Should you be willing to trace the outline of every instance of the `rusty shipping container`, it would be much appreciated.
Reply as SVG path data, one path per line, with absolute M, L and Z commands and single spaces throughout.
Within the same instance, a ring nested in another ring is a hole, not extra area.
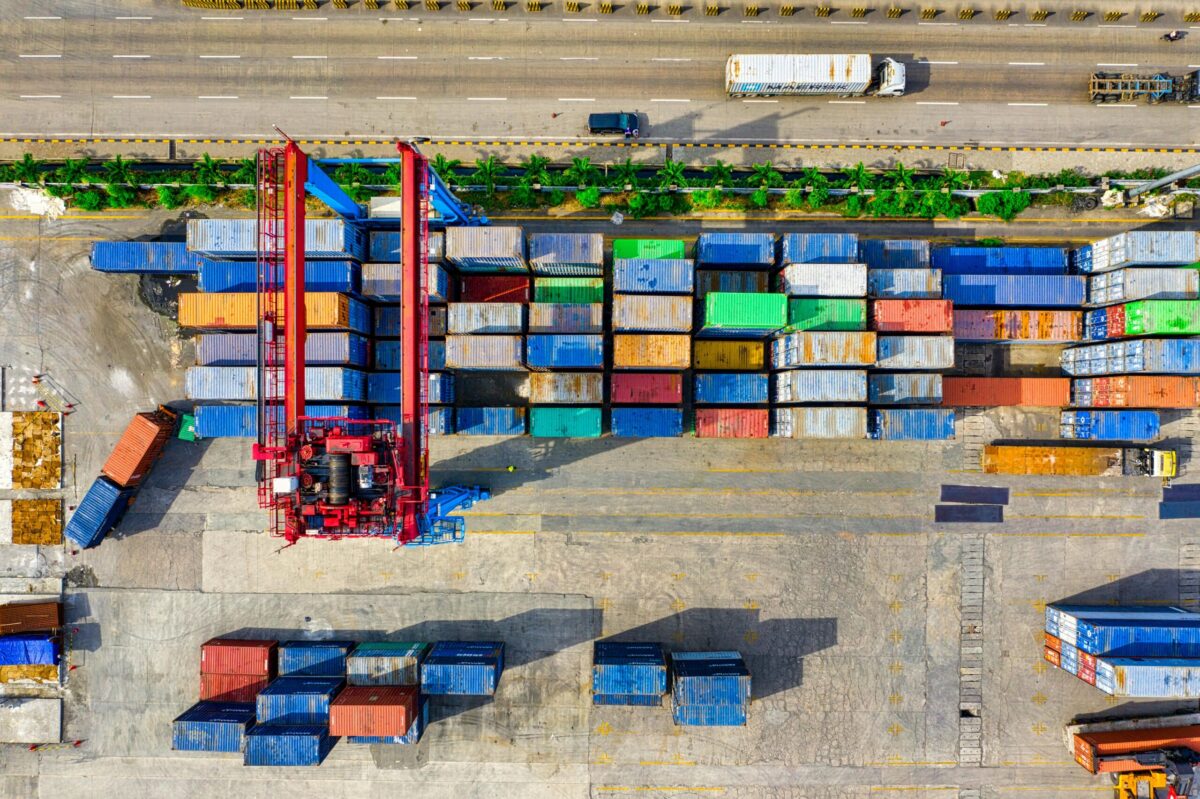
M 246 675 L 262 677 L 274 677 L 276 672 L 276 655 L 278 642 L 274 640 L 218 638 L 204 643 L 201 648 L 200 673 Z
M 122 488 L 133 488 L 140 484 L 160 455 L 175 426 L 177 414 L 161 405 L 156 411 L 136 414 L 129 424 L 102 468 L 102 472 Z
M 1050 343 L 1079 341 L 1082 336 L 1082 312 L 1066 310 L 1032 310 L 1020 309 L 998 310 L 954 309 L 953 331 L 955 338 L 961 341 L 1012 341 Z
M 399 737 L 405 734 L 415 718 L 418 699 L 418 687 L 414 685 L 389 685 L 385 686 L 347 686 L 333 699 L 329 709 L 329 733 L 333 736 Z
M 687 332 L 692 329 L 693 303 L 691 296 L 645 294 L 617 294 L 612 297 L 612 329 L 617 332 Z
M 1079 733 L 1072 736 L 1073 753 L 1077 763 L 1093 774 L 1140 770 L 1134 759 L 1105 762 L 1098 762 L 1107 756 L 1139 753 L 1165 749 L 1185 748 L 1200 751 L 1200 725 L 1134 729 Z
M 42 602 L 16 603 L 0 605 L 0 635 L 9 635 L 33 632 L 50 632 L 62 627 L 61 603 L 56 601 Z
M 767 438 L 769 433 L 769 410 L 765 408 L 760 409 L 738 408 L 704 408 L 695 410 L 695 436 L 703 438 Z
M 619 334 L 613 336 L 613 369 L 656 369 L 681 370 L 689 368 L 691 361 L 691 337 L 687 335 L 676 335 L 670 334 L 652 335 Z
M 696 339 L 693 343 L 693 368 L 699 370 L 730 371 L 761 371 L 765 365 L 765 345 L 763 341 L 757 340 L 748 341 L 742 340 Z
M 179 297 L 178 323 L 182 328 L 216 329 L 254 329 L 258 323 L 257 293 L 181 293 Z M 371 329 L 371 309 L 364 303 L 341 294 L 326 292 L 310 292 L 305 295 L 306 316 L 309 329 L 346 329 L 368 334 Z
M 871 303 L 871 321 L 872 329 L 879 332 L 939 333 L 950 332 L 954 327 L 953 306 L 950 300 L 932 299 L 893 299 L 889 300 L 876 300 Z
M 1169 408 L 1191 409 L 1200 404 L 1200 379 L 1188 376 L 1160 375 L 1119 375 L 1073 379 L 1071 403 L 1074 407 L 1112 407 L 1156 409 Z
M 1029 406 L 1064 407 L 1070 404 L 1070 378 L 1008 377 L 947 377 L 942 378 L 943 394 L 942 405 L 946 407 L 966 407 Z
M 531 404 L 580 404 L 597 405 L 603 403 L 603 374 L 598 372 L 535 372 L 530 375 L 529 400 Z
M 876 334 L 872 332 L 812 331 L 786 334 L 771 341 L 772 368 L 779 369 L 818 366 L 874 366 L 876 362 Z

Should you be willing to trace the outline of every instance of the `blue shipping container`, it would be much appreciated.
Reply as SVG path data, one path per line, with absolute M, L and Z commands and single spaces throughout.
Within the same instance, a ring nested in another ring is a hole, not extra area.
M 1080 650 L 1089 654 L 1113 657 L 1130 657 L 1195 658 L 1200 657 L 1200 620 L 1152 620 L 1096 619 L 1089 621 L 1078 621 L 1075 628 L 1075 639 L 1072 643 Z
M 205 261 L 199 265 L 197 287 L 200 292 L 257 292 L 258 265 L 256 261 L 240 261 Z M 305 260 L 305 291 L 322 292 L 359 293 L 361 289 L 361 272 L 358 262 L 346 260 Z M 282 284 L 282 269 L 279 268 L 277 280 Z
M 365 367 L 369 366 L 370 345 L 366 337 L 358 334 L 346 332 L 308 332 L 305 344 L 305 361 L 308 366 L 327 365 L 347 365 Z M 257 341 L 255 333 L 205 333 L 197 336 L 196 351 L 196 364 L 204 366 L 222 366 L 255 365 L 257 361 Z
M 455 429 L 458 434 L 469 435 L 494 435 L 505 436 L 524 435 L 526 431 L 526 409 L 517 407 L 474 407 L 474 408 L 457 408 Z
M 100 241 L 93 244 L 91 254 L 91 266 L 94 270 L 111 273 L 164 274 L 186 275 L 195 274 L 206 259 L 199 255 L 188 251 L 186 241 Z
M 465 642 L 449 641 L 435 643 L 421 667 L 421 693 L 431 695 L 494 695 L 504 668 L 504 642 Z
M 1107 322 L 1108 308 L 1100 308 L 1083 312 L 1083 339 L 1090 341 L 1103 341 L 1108 339 Z
M 323 677 L 344 677 L 346 673 L 346 657 L 356 644 L 352 641 L 293 641 L 282 642 L 277 649 L 278 673 L 279 677 L 292 676 Z
M 290 724 L 327 724 L 329 719 L 329 705 L 345 684 L 342 677 L 317 677 L 283 676 L 272 681 L 257 695 L 256 714 L 260 723 Z
M 1060 435 L 1063 439 L 1116 441 L 1150 441 L 1159 437 L 1161 433 L 1159 412 L 1150 410 L 1120 410 L 1118 411 L 1064 411 L 1061 416 Z
M 733 652 L 713 653 L 672 653 L 673 698 L 676 705 L 746 704 L 751 700 L 751 675 L 739 653 Z
M 1082 247 L 1072 252 L 1072 264 L 1076 270 L 1085 273 L 1099 272 L 1134 265 L 1189 265 L 1200 261 L 1197 245 L 1197 235 L 1194 230 L 1181 231 L 1130 231 L 1118 234 Z
M 954 436 L 954 427 L 955 413 L 953 409 L 930 408 L 916 408 L 912 409 L 872 409 L 870 416 L 869 434 L 872 439 L 883 440 L 952 440 Z
M 930 268 L 930 241 L 913 239 L 903 240 L 889 240 L 865 239 L 858 242 L 862 261 L 866 263 L 869 270 L 891 270 L 926 269 Z
M 202 700 L 174 719 L 172 729 L 172 750 L 179 751 L 243 752 L 247 733 L 255 724 L 255 708 L 253 704 L 206 701 Z
M 244 765 L 249 766 L 318 766 L 337 742 L 338 738 L 329 736 L 327 726 L 317 725 L 290 725 L 258 724 L 247 732 Z
M 942 271 L 945 276 L 986 274 L 995 275 L 1065 275 L 1068 270 L 1067 250 L 1063 248 L 1043 247 L 936 247 L 931 252 L 931 266 Z
M 454 433 L 454 411 L 453 407 L 437 406 L 430 406 L 428 412 L 428 420 L 427 435 L 448 435 Z M 371 418 L 377 419 L 390 420 L 399 427 L 401 423 L 401 409 L 399 405 L 373 405 L 371 411 Z
M 187 249 L 214 259 L 256 258 L 258 225 L 256 219 L 214 219 L 189 219 L 187 227 Z M 305 257 L 310 258 L 349 258 L 362 261 L 367 253 L 367 236 L 357 225 L 340 219 L 310 219 L 305 221 Z
M 401 398 L 400 374 L 392 372 L 376 372 L 368 375 L 367 398 L 369 402 L 380 404 L 400 404 Z M 454 385 L 454 375 L 442 372 L 429 372 L 427 402 L 435 404 L 452 404 L 455 398 Z
M 1137 698 L 1188 699 L 1200 698 L 1200 661 L 1192 659 L 1097 658 L 1095 672 L 1097 689 L 1114 696 Z
M 1019 307 L 1078 308 L 1084 304 L 1087 278 L 1079 275 L 1020 275 L 993 274 L 989 275 L 946 275 L 943 279 L 943 296 L 953 301 L 956 307 Z
M 698 404 L 764 404 L 769 402 L 769 376 L 765 374 L 740 372 L 742 373 L 705 373 L 695 375 L 694 392 L 694 402 Z
M 1070 376 L 1085 376 L 1119 374 L 1200 374 L 1200 340 L 1189 338 L 1185 339 L 1135 339 L 1088 345 L 1064 350 L 1061 356 L 1062 370 Z
M 255 437 L 257 433 L 257 405 L 196 405 L 194 412 L 195 422 L 194 431 L 199 438 Z M 371 418 L 365 407 L 354 405 L 320 404 L 306 404 L 305 415 L 315 418 L 330 418 L 339 417 L 355 419 L 364 419 Z
M 38 634 L 24 634 L 0 636 L 0 666 L 41 665 L 58 665 L 60 657 L 59 643 L 57 638 L 49 634 L 42 633 Z
M 747 709 L 746 705 L 730 704 L 720 705 L 675 705 L 672 712 L 674 723 L 678 726 L 744 726 L 747 722 Z
M 698 263 L 708 266 L 759 268 L 772 267 L 775 263 L 775 236 L 769 233 L 714 233 L 701 233 L 697 241 L 696 250 Z
M 868 297 L 875 298 L 905 299 L 916 298 L 938 298 L 942 296 L 942 274 L 941 270 L 925 269 L 869 269 L 867 273 L 867 281 Z
M 64 532 L 66 538 L 85 549 L 99 544 L 111 529 L 119 522 L 132 500 L 136 489 L 127 489 L 119 487 L 107 477 L 100 476 L 92 484 L 67 523 Z
M 384 744 L 407 745 L 418 743 L 429 723 L 429 699 L 426 695 L 419 698 L 419 710 L 408 730 L 403 736 L 347 736 L 347 742 L 353 744 Z
M 871 405 L 939 405 L 942 401 L 942 374 L 903 373 L 892 374 L 870 374 L 868 385 L 868 400 Z
M 611 702 L 597 701 L 597 697 L 602 695 L 659 697 L 666 692 L 668 685 L 668 674 L 665 654 L 660 643 L 603 642 L 596 641 L 594 645 L 592 679 L 593 704 L 627 704 L 623 702 Z
M 531 369 L 600 369 L 604 367 L 604 336 L 597 335 L 545 334 L 547 335 L 528 335 L 526 347 L 526 364 Z
M 611 433 L 614 437 L 631 438 L 678 437 L 683 436 L 683 412 L 681 408 L 656 408 L 614 407 L 611 412 Z
M 692 261 L 687 259 L 615 259 L 613 263 L 613 293 L 622 293 L 692 294 L 694 290 L 694 266 Z
M 859 263 L 859 242 L 856 234 L 846 233 L 789 233 L 781 237 L 781 265 L 806 264 Z

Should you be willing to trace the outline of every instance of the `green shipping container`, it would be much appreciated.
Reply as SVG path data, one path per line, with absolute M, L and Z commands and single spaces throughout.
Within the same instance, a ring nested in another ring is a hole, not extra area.
M 685 259 L 686 245 L 683 240 L 663 239 L 614 239 L 613 244 L 613 259 Z
M 783 328 L 787 321 L 787 296 L 775 293 L 741 293 L 713 292 L 704 296 L 705 305 L 704 328 L 709 329 L 771 331 Z
M 604 302 L 604 279 L 583 277 L 548 277 L 534 279 L 534 301 L 540 303 L 580 303 L 587 304 Z
M 530 434 L 535 437 L 574 438 L 594 438 L 602 435 L 602 410 L 597 407 L 555 407 L 532 407 L 530 414 Z
M 1125 335 L 1131 336 L 1148 335 L 1200 335 L 1200 300 L 1142 300 L 1125 304 Z
M 867 329 L 867 311 L 866 300 L 858 299 L 826 298 L 798 298 L 789 300 L 787 326 L 788 332 L 807 331 L 862 331 Z

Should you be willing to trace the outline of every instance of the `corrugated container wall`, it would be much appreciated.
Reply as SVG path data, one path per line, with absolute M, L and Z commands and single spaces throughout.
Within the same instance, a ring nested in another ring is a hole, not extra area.
M 613 369 L 658 369 L 681 370 L 689 368 L 691 361 L 690 352 L 691 338 L 686 335 L 654 334 L 637 335 L 633 334 L 613 335 Z
M 772 267 L 775 263 L 775 235 L 768 233 L 714 233 L 700 233 L 696 244 L 697 262 L 705 266 L 728 267 L 761 268 Z
M 779 273 L 780 290 L 790 296 L 807 297 L 865 297 L 867 292 L 867 269 L 865 265 L 854 263 L 824 264 L 804 263 L 787 265 Z
M 968 275 L 945 275 L 943 279 L 943 296 L 953 301 L 956 307 L 989 307 L 996 306 L 1078 308 L 1084 304 L 1087 278 L 1080 275 L 1054 275 L 1042 274 L 1016 275 L 1002 274 Z
M 524 331 L 525 313 L 523 304 L 490 302 L 488 303 L 450 303 L 447 307 L 447 333 L 451 335 L 464 334 L 518 334 Z
M 205 259 L 197 253 L 189 252 L 185 241 L 99 241 L 92 244 L 91 255 L 91 268 L 100 272 L 123 273 L 188 275 L 196 273 Z
M 867 277 L 868 296 L 872 298 L 938 298 L 942 296 L 942 274 L 940 270 L 914 268 L 877 269 L 869 267 Z
M 762 293 L 770 290 L 771 273 L 763 271 L 696 271 L 696 296 L 701 299 L 713 292 L 738 293 Z
M 390 263 L 367 263 L 362 265 L 362 294 L 373 300 L 383 302 L 396 302 L 400 300 L 403 274 L 402 265 Z M 448 272 L 438 264 L 429 263 L 426 279 L 426 290 L 429 300 L 435 302 L 445 302 L 450 298 L 451 278 Z
M 944 377 L 942 386 L 943 399 L 941 404 L 950 407 L 1040 406 L 1045 407 L 1064 407 L 1070 403 L 1070 380 L 1066 378 L 1016 377 Z
M 611 403 L 616 404 L 646 404 L 663 405 L 680 404 L 682 400 L 682 375 L 667 373 L 613 373 L 611 377 Z
M 330 734 L 339 737 L 401 737 L 415 721 L 419 700 L 416 686 L 349 686 L 342 691 L 332 703 L 330 709 Z
M 266 724 L 258 724 L 247 733 L 243 764 L 247 766 L 319 766 L 339 739 L 329 736 L 327 726 L 317 725 L 301 725 L 289 726 Z
M 772 368 L 783 369 L 810 366 L 874 366 L 876 361 L 876 334 L 872 332 L 800 332 L 780 336 L 771 342 Z
M 254 707 L 245 704 L 216 702 L 199 702 L 173 720 L 172 727 L 172 751 L 197 751 L 241 753 L 244 749 L 247 731 L 255 724 Z
M 856 234 L 848 233 L 791 233 L 781 236 L 781 255 L 780 264 L 785 266 L 795 264 L 853 264 L 859 261 L 859 242 Z
M 421 642 L 363 642 L 354 648 L 347 660 L 347 674 L 350 685 L 420 685 L 419 667 L 430 651 L 430 644 Z
M 863 370 L 820 369 L 810 370 L 798 369 L 779 372 L 773 375 L 773 401 L 780 404 L 803 403 L 864 403 L 868 400 L 867 373 Z
M 529 335 L 526 341 L 526 364 L 531 370 L 554 369 L 602 369 L 604 365 L 604 337 L 600 335 L 560 335 Z
M 694 282 L 695 269 L 692 261 L 685 259 L 615 259 L 613 263 L 613 293 L 680 294 L 693 294 Z
M 717 705 L 673 705 L 672 710 L 673 723 L 677 726 L 715 726 L 719 727 L 746 726 L 748 717 L 746 704 L 719 704 Z
M 1088 277 L 1088 303 L 1092 305 L 1107 305 L 1136 300 L 1152 299 L 1163 300 L 1193 300 L 1200 297 L 1200 271 L 1190 269 L 1168 268 L 1125 268 Z
M 255 704 L 258 695 L 268 684 L 268 678 L 249 675 L 201 673 L 200 678 L 199 699 L 203 701 L 212 701 Z
M 787 299 L 783 294 L 751 293 L 731 293 L 713 292 L 705 296 L 703 333 L 709 335 L 746 336 L 767 335 L 784 327 L 787 323 Z
M 194 410 L 195 423 L 194 428 L 196 436 L 200 438 L 253 437 L 257 436 L 257 425 L 258 409 L 256 405 L 197 405 Z M 305 404 L 305 414 L 312 417 L 321 418 L 339 417 L 357 419 L 369 418 L 366 407 L 354 405 L 316 404 Z
M 930 245 L 928 240 L 920 239 L 893 240 L 864 239 L 859 242 L 861 258 L 871 270 L 899 270 L 930 269 Z
M 106 477 L 100 476 L 94 481 L 68 521 L 64 530 L 64 537 L 83 548 L 87 548 L 97 545 L 120 520 L 133 498 L 135 490 L 122 488 Z
M 768 391 L 769 375 L 743 372 L 733 373 L 704 373 L 695 375 L 693 396 L 695 404 L 721 404 L 728 405 L 751 404 L 765 404 L 769 402 Z
M 695 413 L 695 436 L 703 438 L 766 438 L 769 434 L 769 410 L 765 408 L 761 409 L 741 408 L 696 408 Z
M 189 220 L 187 226 L 187 248 L 191 251 L 216 259 L 255 258 L 257 254 L 258 223 L 256 219 L 229 219 L 212 218 Z M 367 236 L 358 226 L 340 219 L 307 219 L 305 223 L 305 257 L 310 258 L 350 258 L 361 261 L 366 260 L 368 245 Z
M 945 276 L 956 275 L 988 274 L 1027 275 L 1032 274 L 1055 275 L 1066 275 L 1068 268 L 1067 252 L 1064 248 L 1041 247 L 1022 247 L 1003 246 L 999 247 L 934 247 L 931 252 L 931 266 L 942 271 Z
M 130 488 L 140 485 L 163 450 L 174 429 L 177 415 L 165 408 L 155 411 L 136 414 L 120 438 L 100 471 L 120 486 Z
M 868 389 L 868 400 L 871 405 L 941 405 L 943 396 L 943 377 L 939 374 L 897 374 L 873 374 L 869 376 Z
M 509 226 L 471 226 L 467 227 L 449 227 L 446 232 L 446 260 L 464 272 L 528 272 L 525 256 L 525 242 L 522 228 Z
M 259 269 L 257 261 L 207 261 L 200 264 L 197 274 L 197 288 L 202 292 L 216 293 L 223 292 L 254 292 L 258 290 L 257 285 Z M 305 260 L 305 291 L 327 292 L 358 293 L 362 287 L 361 278 L 362 268 L 356 261 L 344 260 Z M 282 267 L 276 270 L 278 284 L 282 282 Z
M 214 401 L 248 401 L 257 399 L 258 383 L 256 367 L 233 366 L 229 367 L 197 367 L 189 367 L 185 374 L 185 394 L 188 399 Z M 366 372 L 340 367 L 306 367 L 305 372 L 305 388 L 308 398 L 315 401 L 366 401 Z
M 867 409 L 859 407 L 797 407 L 793 408 L 776 408 L 772 410 L 772 436 L 800 439 L 866 439 L 868 434 L 867 421 Z
M 1200 261 L 1200 252 L 1197 247 L 1197 233 L 1193 231 L 1165 231 L 1130 231 L 1114 235 L 1077 249 L 1072 254 L 1072 263 L 1077 270 L 1084 273 L 1094 273 L 1131 265 L 1189 265 Z
M 614 239 L 613 244 L 613 261 L 620 259 L 686 259 L 686 245 L 684 241 L 676 239 Z
M 460 288 L 459 299 L 463 302 L 512 302 L 526 304 L 531 300 L 531 282 L 529 277 L 513 275 L 469 275 L 461 277 L 459 284 Z
M 401 231 L 372 231 L 370 235 L 369 252 L 369 260 L 374 262 L 393 263 L 400 263 L 402 259 L 401 248 Z M 444 260 L 445 250 L 445 236 L 443 232 L 430 231 L 427 240 L 427 261 L 432 262 L 440 262 Z
M 871 305 L 872 328 L 879 332 L 940 333 L 948 333 L 953 329 L 954 321 L 953 307 L 951 301 L 934 299 L 875 300 Z
M 1071 404 L 1076 407 L 1178 408 L 1193 408 L 1200 404 L 1200 387 L 1196 377 L 1132 375 L 1073 379 Z
M 346 673 L 346 658 L 355 645 L 353 641 L 320 640 L 322 641 L 286 641 L 280 644 L 277 650 L 278 675 L 283 676 L 344 677 Z
M 9 635 L 33 632 L 58 630 L 62 625 L 62 604 L 57 601 L 44 601 L 40 602 L 12 602 L 0 606 L 0 635 Z
M 955 413 L 950 409 L 937 409 L 913 408 L 911 409 L 872 409 L 870 413 L 870 438 L 880 440 L 952 440 L 954 436 L 954 427 Z
M 530 409 L 530 435 L 534 437 L 575 438 L 595 438 L 602 435 L 602 409 L 598 407 L 581 407 L 537 406 Z
M 598 334 L 603 332 L 604 307 L 602 303 L 538 303 L 528 305 L 528 333 Z
M 603 374 L 596 372 L 543 372 L 530 375 L 530 391 L 529 400 L 531 404 L 587 404 L 598 405 L 603 403 Z
M 260 723 L 290 724 L 295 725 L 328 723 L 330 703 L 345 684 L 341 677 L 279 677 L 271 682 L 256 698 L 256 717 Z
M 536 274 L 566 276 L 597 276 L 603 274 L 604 254 L 604 236 L 599 233 L 558 233 L 554 234 L 530 234 L 528 238 L 528 255 L 531 271 Z
M 477 407 L 473 408 L 460 408 L 456 410 L 455 428 L 459 435 L 490 435 L 505 436 L 524 435 L 526 431 L 526 409 L 521 407 Z
M 680 437 L 683 433 L 683 412 L 681 408 L 660 408 L 614 407 L 611 412 L 611 433 L 614 437 L 635 438 L 666 437 Z
M 540 277 L 534 279 L 534 303 L 545 303 L 591 304 L 604 302 L 604 279 L 585 277 Z
M 401 402 L 400 376 L 396 373 L 381 372 L 368 374 L 367 383 L 367 401 L 378 404 L 397 404 Z M 428 372 L 427 401 L 434 404 L 451 403 L 455 402 L 455 388 L 454 375 L 446 373 Z
M 1064 411 L 1061 416 L 1060 437 L 1065 439 L 1113 441 L 1153 441 L 1161 435 L 1160 417 L 1157 411 L 1128 410 L 1130 411 Z
M 224 674 L 271 678 L 276 674 L 277 665 L 276 661 L 278 642 L 274 640 L 260 639 L 216 638 L 207 641 L 201 645 L 200 666 L 201 673 Z
M 257 295 L 253 293 L 224 293 L 220 294 L 180 293 L 178 323 L 183 328 L 200 328 L 221 330 L 254 329 L 258 322 Z M 345 329 L 362 333 L 371 333 L 371 309 L 364 303 L 341 294 L 324 292 L 312 292 L 305 295 L 306 318 L 309 329 Z
M 1024 310 L 967 310 L 955 308 L 953 314 L 953 332 L 956 339 L 964 341 L 1011 341 L 1049 343 L 1065 343 L 1081 340 L 1082 314 L 1078 311 Z
M 788 302 L 788 316 L 786 330 L 790 332 L 807 331 L 861 331 L 867 329 L 867 301 L 860 299 L 834 298 L 790 298 Z
M 1109 321 L 1107 325 L 1108 334 L 1113 337 L 1147 335 L 1200 335 L 1200 300 L 1147 300 L 1131 302 L 1121 307 L 1123 319 L 1115 331 L 1113 322 Z M 1112 314 L 1118 308 L 1107 308 L 1108 313 Z
M 1062 352 L 1061 361 L 1063 371 L 1072 376 L 1142 373 L 1183 374 L 1200 374 L 1200 339 L 1143 339 L 1102 343 L 1067 349 Z
M 523 340 L 521 336 L 491 336 L 468 335 L 464 336 L 449 336 L 446 340 L 446 364 L 448 369 L 462 369 L 520 371 L 524 370 L 523 359 Z
M 501 642 L 474 642 L 444 641 L 434 645 L 421 670 L 421 691 L 429 695 L 493 695 L 497 689 L 504 667 L 505 644 Z
M 612 297 L 612 327 L 615 332 L 688 332 L 692 329 L 692 297 L 686 296 L 638 294 L 617 294 Z
M 1200 698 L 1200 661 L 1193 659 L 1117 658 L 1097 657 L 1095 668 L 1096 688 L 1113 696 L 1136 698 L 1193 699 Z
M 345 365 L 365 367 L 369 366 L 370 345 L 364 336 L 347 332 L 308 332 L 305 343 L 305 365 Z M 257 361 L 257 336 L 253 333 L 207 333 L 196 336 L 196 361 L 199 366 L 223 366 L 254 365 Z
M 706 340 L 698 339 L 693 342 L 693 368 L 698 370 L 755 371 L 763 369 L 765 365 L 765 343 L 758 340 L 750 341 Z
M 592 691 L 594 697 L 598 695 L 623 696 L 648 696 L 659 697 L 667 692 L 668 680 L 666 657 L 661 644 L 624 642 L 596 641 L 593 646 Z M 594 704 L 625 704 L 622 702 L 598 702 L 594 699 Z

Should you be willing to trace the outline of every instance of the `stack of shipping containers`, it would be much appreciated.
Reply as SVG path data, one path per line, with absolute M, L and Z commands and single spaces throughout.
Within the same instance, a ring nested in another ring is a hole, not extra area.
M 742 726 L 746 725 L 751 695 L 751 675 L 740 654 L 735 651 L 717 651 L 713 652 L 675 652 L 671 654 L 672 706 L 674 723 L 679 726 Z
M 596 641 L 593 651 L 592 686 L 593 705 L 604 705 L 661 706 L 663 697 L 668 687 L 668 673 L 666 659 L 662 645 L 658 643 Z
M 27 683 L 58 684 L 60 680 L 62 605 L 57 601 L 7 603 L 0 605 L 0 685 L 14 682 Z

